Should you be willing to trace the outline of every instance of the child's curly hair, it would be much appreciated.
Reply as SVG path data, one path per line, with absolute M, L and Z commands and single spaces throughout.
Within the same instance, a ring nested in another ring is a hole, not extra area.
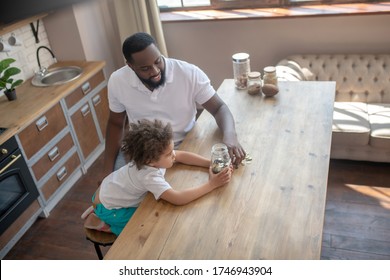
M 145 119 L 139 121 L 136 123 L 129 123 L 129 130 L 125 135 L 123 140 L 121 149 L 129 161 L 133 161 L 139 170 L 145 165 L 149 164 L 150 162 L 159 160 L 159 159 L 162 154 L 170 144 L 173 138 L 173 132 L 170 123 L 165 125 L 159 120 L 150 121 Z

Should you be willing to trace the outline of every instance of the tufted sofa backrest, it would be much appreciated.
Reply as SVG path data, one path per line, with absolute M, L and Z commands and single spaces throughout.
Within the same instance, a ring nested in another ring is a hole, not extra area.
M 285 60 L 294 62 L 300 65 L 305 80 L 332 81 L 336 81 L 336 101 L 345 101 L 375 103 L 390 103 L 390 54 L 321 54 L 317 55 L 313 54 L 295 55 L 288 56 Z

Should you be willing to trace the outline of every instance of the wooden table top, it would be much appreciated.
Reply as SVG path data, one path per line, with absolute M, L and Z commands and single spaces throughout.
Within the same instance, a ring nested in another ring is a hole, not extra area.
M 249 259 L 320 259 L 325 207 L 332 127 L 335 82 L 279 82 L 280 92 L 272 98 L 261 96 L 250 96 L 244 91 L 235 89 L 233 79 L 226 79 L 218 89 L 218 93 L 227 104 L 235 117 L 236 127 L 240 142 L 253 159 L 251 163 L 236 169 L 230 183 L 185 206 L 175 206 L 163 201 L 156 201 L 149 193 L 116 241 L 107 253 L 105 259 Z M 221 141 L 221 134 L 213 117 L 207 112 L 203 112 L 193 129 L 187 136 L 180 149 L 192 151 L 209 157 L 212 145 Z M 174 189 L 182 189 L 203 184 L 208 176 L 206 169 L 178 164 L 167 170 L 166 177 Z

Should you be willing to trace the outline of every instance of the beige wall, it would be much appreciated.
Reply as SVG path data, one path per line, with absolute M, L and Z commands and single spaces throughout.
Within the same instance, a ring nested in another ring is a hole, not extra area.
M 181 59 L 194 63 L 204 70 L 209 76 L 216 90 L 224 79 L 233 77 L 231 55 L 237 52 L 246 52 L 250 54 L 252 71 L 261 70 L 266 66 L 275 64 L 286 55 L 298 53 L 390 53 L 390 14 L 382 15 L 308 17 L 304 18 L 282 18 L 212 21 L 163 23 L 168 52 L 170 57 Z
M 224 78 L 232 78 L 232 68 L 231 55 L 237 52 L 248 52 L 251 57 L 251 69 L 261 71 L 265 66 L 275 64 L 286 55 L 298 53 L 390 53 L 390 38 L 389 34 L 390 14 L 380 15 L 357 15 L 310 17 L 225 20 L 186 22 L 164 22 L 163 27 L 169 56 L 175 58 L 186 60 L 199 66 L 208 74 L 215 88 L 218 88 Z M 105 70 L 107 77 L 116 69 L 124 65 L 121 49 L 121 45 L 115 21 L 115 15 L 108 4 L 115 0 L 90 1 L 56 13 L 44 19 L 50 43 L 59 59 L 74 59 L 105 60 L 107 65 Z
M 14 77 L 16 79 L 21 79 L 25 81 L 33 76 L 38 70 L 38 62 L 36 56 L 37 49 L 41 46 L 45 46 L 51 49 L 45 27 L 41 19 L 39 22 L 33 22 L 36 29 L 38 25 L 38 36 L 39 42 L 37 43 L 34 35 L 29 24 L 19 26 L 8 33 L 0 35 L 0 38 L 7 42 L 9 37 L 13 34 L 19 39 L 20 45 L 11 46 L 9 51 L 5 52 L 0 52 L 0 60 L 8 58 L 12 58 L 16 60 L 12 65 L 12 66 L 20 68 L 22 72 Z M 40 63 L 42 67 L 48 67 L 55 62 L 50 54 L 47 50 L 43 49 L 39 53 Z M 0 98 L 3 94 L 2 90 L 0 92 Z
M 104 71 L 107 78 L 115 70 L 125 64 L 121 52 L 121 44 L 112 14 L 108 3 L 115 0 L 105 0 L 103 1 L 92 1 L 79 4 L 57 11 L 44 18 L 45 24 L 50 43 L 57 56 L 58 60 L 103 60 L 107 62 Z

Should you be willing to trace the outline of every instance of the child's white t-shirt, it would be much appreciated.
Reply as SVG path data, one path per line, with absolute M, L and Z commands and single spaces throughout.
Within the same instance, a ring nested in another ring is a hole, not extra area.
M 162 193 L 171 188 L 170 184 L 166 181 L 164 177 L 166 169 L 157 168 L 148 166 L 144 166 L 141 170 L 137 169 L 136 165 L 131 162 L 108 175 L 102 182 L 100 186 L 99 198 L 104 207 L 108 209 L 112 209 L 132 207 L 138 207 L 140 203 L 144 198 L 147 192 L 151 192 L 157 201 L 162 194 Z
M 215 93 L 215 89 L 211 86 L 209 78 L 201 69 L 194 65 L 183 61 L 168 58 L 164 58 L 165 64 L 165 75 L 166 79 L 165 84 L 152 91 L 146 88 L 134 72 L 129 66 L 125 66 L 115 71 L 111 76 L 108 83 L 108 97 L 110 110 L 114 112 L 119 113 L 126 111 L 130 123 L 139 121 L 137 120 L 146 119 L 151 120 L 158 119 L 165 123 L 170 123 L 173 131 L 173 139 L 175 144 L 180 143 L 194 126 L 197 109 L 197 104 L 202 104 L 208 101 Z

